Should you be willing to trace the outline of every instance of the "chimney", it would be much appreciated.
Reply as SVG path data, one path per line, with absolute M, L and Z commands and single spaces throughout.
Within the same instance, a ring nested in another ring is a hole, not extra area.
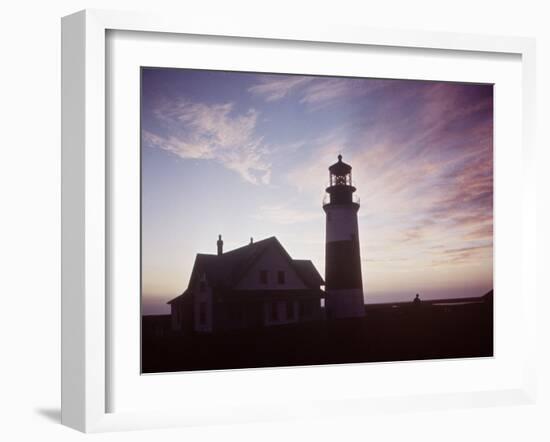
M 253 244 L 253 237 L 250 237 L 250 244 Z
M 219 256 L 223 254 L 223 242 L 221 234 L 219 236 L 218 234 L 217 247 L 217 255 Z

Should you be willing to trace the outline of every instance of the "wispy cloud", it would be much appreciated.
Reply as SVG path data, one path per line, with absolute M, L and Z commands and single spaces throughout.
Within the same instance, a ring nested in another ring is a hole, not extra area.
M 473 262 L 480 262 L 484 258 L 492 259 L 493 243 L 489 244 L 444 250 L 431 262 L 435 265 L 455 265 L 470 264 Z
M 285 174 L 287 183 L 297 188 L 299 192 L 309 193 L 313 195 L 322 196 L 323 185 L 328 183 L 328 166 L 334 162 L 338 154 L 346 155 L 350 151 L 348 127 L 342 126 L 332 128 L 328 131 L 320 133 L 315 137 L 306 141 L 302 140 L 301 145 L 306 147 L 311 153 L 304 162 L 297 164 Z
M 284 204 L 279 204 L 277 205 L 266 205 L 260 206 L 254 218 L 259 221 L 283 225 L 290 225 L 303 222 L 307 222 L 315 220 L 322 221 L 322 216 L 320 210 L 306 210 L 288 205 Z
M 276 101 L 288 96 L 292 92 L 313 81 L 313 77 L 299 76 L 265 76 L 267 77 L 262 77 L 258 84 L 251 86 L 248 91 L 263 98 L 269 102 Z
M 145 146 L 165 150 L 186 159 L 208 159 L 216 161 L 228 169 L 238 173 L 245 181 L 255 184 L 268 184 L 271 176 L 271 168 L 268 158 L 269 150 L 262 137 L 256 134 L 258 112 L 252 109 L 242 113 L 235 112 L 233 103 L 215 104 L 194 103 L 186 100 L 172 100 L 161 105 L 153 112 L 162 129 L 162 136 L 146 129 L 142 133 L 142 139 Z
M 363 79 L 302 76 L 278 76 L 274 76 L 262 77 L 259 83 L 249 88 L 248 91 L 268 102 L 274 102 L 291 96 L 295 96 L 299 102 L 312 109 L 316 109 L 324 107 L 334 103 L 340 100 L 348 100 L 366 95 L 390 84 L 388 81 L 380 80 L 372 80 L 367 83 Z

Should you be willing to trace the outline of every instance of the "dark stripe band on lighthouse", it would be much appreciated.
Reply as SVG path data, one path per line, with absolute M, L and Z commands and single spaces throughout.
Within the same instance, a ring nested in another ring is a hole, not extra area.
M 328 318 L 360 317 L 364 315 L 364 306 L 359 237 L 357 212 L 360 206 L 357 198 L 353 198 L 356 189 L 352 184 L 351 166 L 341 161 L 343 156 L 339 155 L 338 162 L 329 167 L 330 184 L 326 189 L 328 200 L 324 203 L 323 208 L 326 214 L 325 289 L 327 296 L 325 305 Z

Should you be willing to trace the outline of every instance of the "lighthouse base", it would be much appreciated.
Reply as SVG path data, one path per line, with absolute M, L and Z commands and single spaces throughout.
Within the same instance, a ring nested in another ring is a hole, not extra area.
M 340 318 L 363 317 L 365 314 L 364 302 L 362 289 L 340 289 L 336 290 L 332 289 L 327 289 L 326 294 L 325 307 L 328 319 Z

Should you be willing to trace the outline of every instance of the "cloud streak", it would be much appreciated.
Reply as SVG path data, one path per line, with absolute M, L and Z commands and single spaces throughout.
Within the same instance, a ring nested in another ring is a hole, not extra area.
M 288 96 L 293 92 L 309 84 L 314 80 L 312 77 L 302 76 L 277 76 L 275 75 L 262 77 L 258 83 L 248 88 L 248 91 L 253 94 L 259 96 L 269 102 L 278 101 Z
M 267 222 L 275 224 L 288 225 L 292 225 L 297 223 L 308 222 L 316 220 L 323 220 L 320 211 L 306 210 L 302 208 L 293 207 L 287 204 L 278 204 L 276 205 L 263 205 L 258 208 L 258 211 L 254 217 L 257 221 Z
M 149 130 L 142 130 L 142 140 L 145 146 L 164 150 L 186 159 L 195 159 L 214 160 L 226 168 L 239 174 L 242 179 L 253 184 L 269 184 L 271 175 L 271 167 L 268 160 L 269 150 L 262 137 L 255 132 L 259 113 L 252 108 L 242 114 L 234 111 L 234 104 L 230 103 L 209 105 L 201 103 L 195 103 L 185 100 L 168 101 L 154 110 L 154 115 L 163 129 L 161 136 Z
M 297 98 L 299 102 L 311 109 L 317 110 L 343 100 L 351 100 L 360 97 L 364 97 L 388 85 L 388 81 L 380 80 L 370 80 L 368 83 L 361 79 L 324 77 L 271 75 L 261 78 L 258 83 L 249 88 L 248 92 L 268 102 L 274 102 L 292 97 Z

